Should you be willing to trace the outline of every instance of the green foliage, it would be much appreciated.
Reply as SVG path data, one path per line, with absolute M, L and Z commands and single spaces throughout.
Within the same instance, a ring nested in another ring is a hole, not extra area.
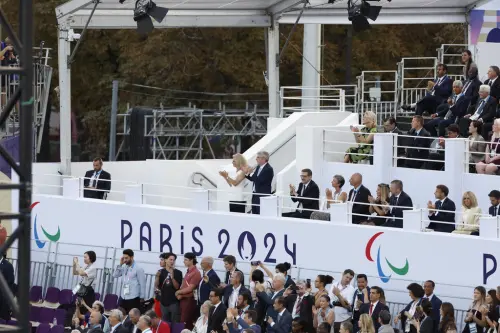
M 205 92 L 234 92 L 247 93 L 261 92 L 265 100 L 267 89 L 261 73 L 266 69 L 265 40 L 265 29 L 227 29 L 215 28 L 204 28 L 155 30 L 146 40 L 141 40 L 134 30 L 90 30 L 86 35 L 72 67 L 72 106 L 84 128 L 79 139 L 83 152 L 89 152 L 93 155 L 106 153 L 107 149 L 112 80 L 172 89 Z M 363 70 L 395 70 L 397 62 L 404 56 L 435 56 L 437 48 L 443 43 L 464 43 L 463 25 L 396 25 L 386 26 L 374 25 L 370 31 L 354 35 L 353 41 L 352 68 L 353 78 Z M 323 72 L 323 84 L 334 84 L 345 83 L 345 59 L 346 27 L 338 25 L 324 26 Z M 53 86 L 58 86 L 57 63 L 57 23 L 54 9 L 65 0 L 35 0 L 35 45 L 44 39 L 46 46 L 53 48 L 51 65 L 55 68 Z M 303 27 L 299 26 L 292 37 L 291 42 L 284 54 L 280 68 L 281 85 L 300 85 L 302 72 L 302 41 Z M 188 101 L 193 101 L 200 105 L 206 104 L 199 95 L 176 95 L 167 92 L 147 90 L 147 94 L 159 95 L 161 97 L 144 95 L 145 89 L 135 94 L 123 91 L 120 95 L 120 103 L 122 112 L 125 104 L 158 106 L 160 102 L 164 105 L 187 105 Z M 18 0 L 2 0 L 2 8 L 12 22 L 16 22 L 18 11 Z M 290 25 L 281 26 L 282 46 L 291 29 Z M 260 107 L 266 108 L 265 102 L 259 102 Z

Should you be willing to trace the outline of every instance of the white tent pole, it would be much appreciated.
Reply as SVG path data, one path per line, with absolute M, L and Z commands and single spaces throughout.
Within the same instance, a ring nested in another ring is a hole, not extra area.
M 275 118 L 279 116 L 279 107 L 280 103 L 279 96 L 280 83 L 279 76 L 279 65 L 278 61 L 279 53 L 279 25 L 275 20 L 271 27 L 267 29 L 268 31 L 268 45 L 267 49 L 268 53 L 267 60 L 268 58 L 268 75 L 269 113 L 269 117 L 273 117 Z
M 61 163 L 60 172 L 65 175 L 71 175 L 71 115 L 71 72 L 70 67 L 68 64 L 68 59 L 71 53 L 70 42 L 68 39 L 69 25 L 64 24 L 60 24 L 58 33 L 59 37 L 58 42 L 58 53 L 60 101 L 60 159 Z
M 303 47 L 303 62 L 302 85 L 304 87 L 318 87 L 318 89 L 305 89 L 301 92 L 303 97 L 302 104 L 302 110 L 313 110 L 319 107 L 320 83 L 321 57 L 321 24 L 304 24 Z

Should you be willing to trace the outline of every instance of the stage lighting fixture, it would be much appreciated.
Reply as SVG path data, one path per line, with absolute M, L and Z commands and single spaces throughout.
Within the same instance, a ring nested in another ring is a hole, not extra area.
M 373 6 L 368 3 L 369 0 L 348 0 L 348 18 L 352 23 L 354 31 L 359 32 L 370 28 L 370 24 L 367 19 L 374 21 L 378 18 L 382 6 Z M 370 0 L 373 1 L 380 1 L 378 0 Z
M 139 33 L 144 35 L 150 33 L 154 28 L 152 20 L 153 19 L 159 23 L 161 23 L 166 16 L 168 12 L 167 8 L 157 6 L 152 0 L 137 0 L 135 4 L 134 15 L 134 19 L 137 23 L 137 28 Z M 122 3 L 126 0 L 119 0 L 120 3 Z

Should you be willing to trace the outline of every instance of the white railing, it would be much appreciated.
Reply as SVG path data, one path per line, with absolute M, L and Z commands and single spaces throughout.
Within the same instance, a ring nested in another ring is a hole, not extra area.
M 304 87 L 300 86 L 280 87 L 280 117 L 285 117 L 294 112 L 322 112 L 345 111 L 346 107 L 346 97 L 344 89 L 338 88 L 334 86 Z

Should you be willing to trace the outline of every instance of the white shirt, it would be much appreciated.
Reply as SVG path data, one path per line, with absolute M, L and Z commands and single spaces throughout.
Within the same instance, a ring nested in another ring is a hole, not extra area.
M 422 298 L 424 299 L 429 299 L 427 300 L 431 301 L 434 295 L 432 293 L 430 296 L 426 296 L 426 295 Z
M 215 312 L 217 308 L 221 303 L 220 301 L 218 304 L 214 305 L 214 312 L 213 310 L 212 314 L 215 313 Z
M 293 307 L 292 316 L 292 318 L 299 317 L 297 316 L 301 315 L 296 313 L 298 303 L 303 300 L 303 298 L 308 296 L 309 294 L 310 293 L 305 293 L 305 294 L 301 296 L 297 295 L 297 297 Z
M 281 290 L 277 291 L 273 294 L 272 299 L 274 299 L 279 292 L 285 289 L 283 287 Z
M 267 164 L 267 162 L 265 163 L 261 166 L 260 165 L 259 169 L 257 173 L 257 177 L 258 177 L 263 169 Z
M 117 324 L 111 328 L 111 332 L 114 332 L 117 327 L 123 323 L 119 323 Z
M 244 172 L 241 170 L 236 171 L 236 172 L 231 174 L 231 179 L 232 177 L 235 181 L 238 177 L 239 176 L 243 176 L 243 179 L 238 185 L 234 186 L 235 185 L 230 186 L 229 191 L 229 200 L 232 201 L 244 201 L 243 196 L 243 192 L 246 181 L 244 177 Z
M 376 307 L 379 302 L 380 301 L 378 301 L 374 303 L 370 303 L 369 308 L 369 315 L 371 316 Z M 370 311 L 370 307 L 371 309 L 371 314 Z
M 337 299 L 333 292 L 334 287 L 337 287 L 340 291 L 341 296 L 348 302 L 352 302 L 354 295 L 355 290 L 353 286 L 349 285 L 345 286 L 341 286 L 341 282 L 338 283 L 331 286 L 329 293 L 330 298 L 333 301 Z M 347 309 L 340 306 L 335 306 L 334 309 L 335 318 L 335 322 L 342 322 L 351 319 L 352 314 L 350 310 Z
M 236 288 L 235 289 L 233 285 L 233 290 L 229 298 L 228 303 L 228 307 L 231 308 L 236 308 L 237 306 L 238 299 L 240 288 L 241 290 L 241 285 Z
M 286 309 L 285 307 L 281 312 L 279 312 L 275 323 L 274 321 L 271 325 L 272 328 L 276 323 L 277 322 L 281 319 L 281 318 Z

